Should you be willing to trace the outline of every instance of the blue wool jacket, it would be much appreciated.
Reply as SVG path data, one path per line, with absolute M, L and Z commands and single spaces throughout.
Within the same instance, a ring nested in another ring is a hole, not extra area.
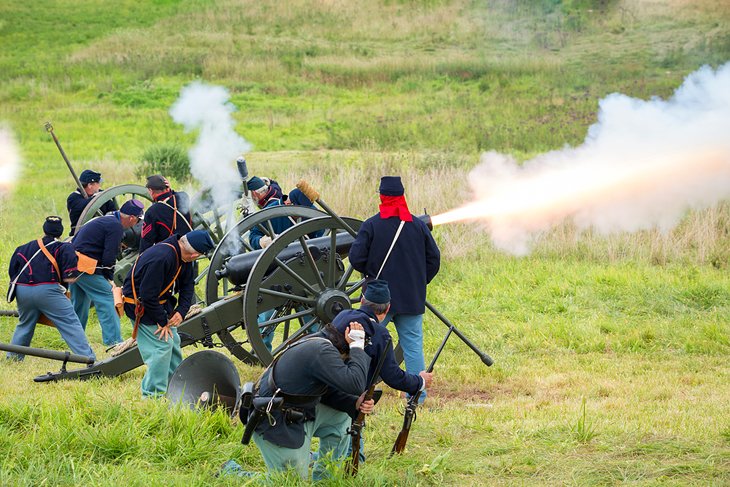
M 337 330 L 344 333 L 350 322 L 359 322 L 363 327 L 366 334 L 370 339 L 370 343 L 364 349 L 366 353 L 371 359 L 367 377 L 367 383 L 371 381 L 378 363 L 382 354 L 386 355 L 380 374 L 381 380 L 391 388 L 413 394 L 419 391 L 423 383 L 423 379 L 418 375 L 408 373 L 401 369 L 396 361 L 391 336 L 386 327 L 378 322 L 374 312 L 368 307 L 363 306 L 359 309 L 345 310 L 337 314 L 332 323 Z M 333 390 L 323 397 L 322 403 L 345 412 L 356 418 L 357 414 L 355 406 L 358 395 L 349 395 L 337 390 Z
M 76 225 L 81 214 L 93 197 L 94 196 L 86 198 L 84 193 L 83 196 L 78 188 L 67 197 L 67 208 L 71 225 L 70 237 L 74 235 Z M 104 204 L 100 209 L 103 215 L 119 209 L 112 198 Z M 104 191 L 100 189 L 97 194 Z
M 73 248 L 79 252 L 98 261 L 95 274 L 101 274 L 107 279 L 113 279 L 113 272 L 123 235 L 124 230 L 120 218 L 119 211 L 102 217 L 95 218 L 79 228 L 72 241 Z
M 391 313 L 396 314 L 421 314 L 425 313 L 426 286 L 438 273 L 440 266 L 440 252 L 430 231 L 424 222 L 413 215 L 413 221 L 405 223 L 398 239 L 379 278 L 388 281 L 391 295 Z M 375 279 L 395 236 L 400 221 L 398 217 L 383 219 L 377 214 L 363 223 L 349 252 L 349 259 L 352 266 L 370 280 Z
M 294 222 L 286 217 L 280 217 L 270 220 L 271 224 L 276 235 L 281 233 L 293 226 Z M 260 240 L 265 234 L 258 225 L 250 230 L 249 237 L 249 243 L 253 249 L 261 249 Z M 263 209 L 279 206 L 283 204 L 280 198 L 275 198 L 271 197 L 266 203 Z
M 34 240 L 16 248 L 11 258 L 8 270 L 10 281 L 14 281 L 29 259 L 33 259 L 18 278 L 17 285 L 33 286 L 37 285 L 61 283 L 65 279 L 73 278 L 78 275 L 77 264 L 77 257 L 71 244 L 58 241 L 46 236 L 42 240 L 49 252 L 55 259 L 63 276 L 58 276 L 53 265 L 43 252 L 36 253 L 39 249 L 38 242 Z
M 189 213 L 190 209 L 189 198 L 187 194 L 183 192 L 177 193 L 171 190 L 155 197 L 155 203 L 145 212 L 139 251 L 144 251 L 156 243 L 165 240 L 174 233 L 180 236 L 187 234 L 192 228 L 192 221 Z M 179 212 L 175 217 L 175 206 Z
M 178 311 L 184 319 L 191 305 L 194 295 L 194 276 L 192 263 L 183 262 L 180 258 L 179 235 L 174 235 L 152 247 L 139 256 L 137 261 L 126 277 L 123 286 L 123 296 L 133 298 L 134 294 L 132 290 L 132 272 L 134 272 L 134 282 L 137 293 L 137 298 L 141 300 L 144 310 L 140 323 L 147 325 L 156 325 L 165 326 L 170 316 Z M 135 306 L 130 303 L 125 303 L 125 313 L 131 320 L 135 319 Z M 178 266 L 182 267 L 174 285 L 160 297 L 160 293 L 168 286 L 176 274 Z M 176 301 L 173 295 L 176 290 L 180 292 Z M 159 301 L 166 301 L 163 305 Z

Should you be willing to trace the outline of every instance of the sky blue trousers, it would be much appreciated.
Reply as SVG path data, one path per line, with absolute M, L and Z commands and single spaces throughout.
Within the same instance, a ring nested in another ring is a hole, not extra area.
M 181 341 L 176 328 L 172 328 L 172 337 L 165 341 L 161 340 L 154 333 L 158 327 L 143 324 L 138 326 L 137 345 L 147 369 L 141 384 L 141 390 L 143 397 L 159 397 L 166 393 L 169 380 L 182 360 Z
M 423 350 L 423 314 L 414 315 L 404 314 L 396 314 L 388 313 L 382 322 L 385 327 L 391 321 L 393 321 L 398 335 L 399 344 L 403 350 L 404 360 L 406 367 L 406 372 L 417 375 L 426 368 Z M 419 403 L 424 402 L 426 395 L 426 391 L 424 390 L 419 397 Z
M 96 358 L 71 303 L 64 293 L 64 289 L 58 284 L 43 284 L 34 286 L 17 286 L 16 292 L 19 317 L 19 321 L 10 344 L 25 346 L 30 346 L 38 319 L 41 313 L 47 316 L 55 325 L 62 337 L 73 353 Z M 8 352 L 7 357 L 22 360 L 25 356 Z
M 70 287 L 73 308 L 84 330 L 85 330 L 88 320 L 90 305 L 94 303 L 102 332 L 102 341 L 107 347 L 121 342 L 120 318 L 115 309 L 110 283 L 101 275 L 82 274 Z

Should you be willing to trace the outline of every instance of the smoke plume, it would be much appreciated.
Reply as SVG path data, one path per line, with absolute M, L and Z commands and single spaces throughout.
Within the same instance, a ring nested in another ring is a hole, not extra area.
M 10 192 L 19 173 L 20 161 L 20 152 L 11 130 L 0 126 L 0 198 Z
M 186 131 L 199 130 L 199 135 L 195 145 L 189 152 L 191 163 L 191 174 L 205 188 L 216 188 L 211 193 L 215 206 L 220 207 L 231 203 L 241 189 L 241 179 L 234 166 L 236 157 L 251 150 L 251 145 L 234 130 L 234 121 L 231 115 L 237 108 L 229 101 L 229 92 L 222 87 L 209 85 L 199 82 L 194 82 L 182 89 L 179 98 L 170 109 L 170 114 L 174 121 L 183 125 Z
M 480 164 L 469 175 L 475 201 L 432 218 L 434 224 L 462 221 L 479 221 L 485 224 L 497 247 L 518 255 L 528 253 L 534 236 L 569 218 L 582 230 L 592 228 L 603 234 L 634 231 L 653 228 L 668 231 L 676 225 L 688 209 L 709 207 L 730 196 L 730 62 L 715 71 L 706 66 L 689 75 L 668 101 L 657 98 L 645 101 L 620 94 L 611 94 L 599 102 L 598 122 L 590 127 L 582 146 L 549 152 L 519 165 L 512 156 L 491 152 L 483 154 Z

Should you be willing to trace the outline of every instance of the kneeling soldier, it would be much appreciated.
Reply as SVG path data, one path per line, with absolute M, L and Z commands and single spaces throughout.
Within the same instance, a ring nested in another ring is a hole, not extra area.
M 142 395 L 146 397 L 165 395 L 169 379 L 182 360 L 180 340 L 176 327 L 182 322 L 192 303 L 194 287 L 193 261 L 214 248 L 214 244 L 207 232 L 198 229 L 183 236 L 173 235 L 150 248 L 140 255 L 125 280 L 123 288 L 126 315 L 134 322 L 133 338 L 137 338 L 137 345 L 147 369 L 141 385 Z M 180 293 L 177 301 L 173 295 L 174 291 Z
M 57 240 L 63 233 L 63 226 L 60 216 L 48 216 L 43 225 L 44 237 L 30 242 L 16 249 L 10 261 L 9 272 L 11 283 L 10 300 L 17 295 L 19 321 L 11 341 L 13 345 L 29 346 L 33 337 L 36 324 L 41 314 L 51 320 L 73 353 L 95 358 L 83 329 L 69 299 L 64 295 L 65 291 L 60 282 L 70 282 L 78 276 L 77 257 L 71 244 Z M 8 353 L 7 358 L 22 360 L 24 355 Z
M 295 469 L 303 479 L 308 479 L 309 455 L 312 437 L 317 436 L 321 442 L 332 442 L 339 444 L 350 423 L 349 417 L 343 418 L 333 409 L 320 403 L 321 396 L 331 389 L 337 389 L 349 394 L 360 394 L 366 387 L 365 379 L 370 362 L 368 355 L 363 351 L 365 334 L 360 324 L 354 323 L 352 328 L 347 328 L 343 334 L 330 325 L 325 326 L 321 331 L 294 343 L 277 356 L 258 381 L 258 395 L 253 399 L 250 409 L 242 409 L 242 419 L 248 422 L 244 436 L 244 444 L 252 435 L 270 471 L 283 471 L 289 468 Z M 244 474 L 236 463 L 230 460 L 222 472 Z M 315 472 L 322 467 L 316 463 Z M 349 359 L 342 359 L 349 352 Z

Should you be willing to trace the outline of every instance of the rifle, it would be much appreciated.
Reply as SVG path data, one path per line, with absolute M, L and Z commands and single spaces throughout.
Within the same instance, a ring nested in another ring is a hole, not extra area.
M 402 453 L 405 448 L 408 438 L 412 423 L 416 418 L 416 410 L 418 406 L 418 400 L 422 394 L 420 389 L 416 394 L 411 396 L 409 399 L 404 412 L 404 418 L 402 428 L 392 448 L 390 455 L 391 457 L 395 453 Z M 434 366 L 451 334 L 455 329 L 454 325 L 450 323 L 449 330 L 442 341 L 426 372 L 432 373 Z
M 365 423 L 365 414 L 360 411 L 357 417 L 353 421 L 347 433 L 351 435 L 351 444 L 352 452 L 350 461 L 346 464 L 346 469 L 349 474 L 353 476 L 357 474 L 359 466 L 360 447 L 362 436 L 362 429 Z M 385 345 L 385 349 L 381 355 L 365 394 L 363 402 L 373 399 L 375 392 L 375 387 L 387 354 L 387 349 L 390 344 L 389 338 Z

